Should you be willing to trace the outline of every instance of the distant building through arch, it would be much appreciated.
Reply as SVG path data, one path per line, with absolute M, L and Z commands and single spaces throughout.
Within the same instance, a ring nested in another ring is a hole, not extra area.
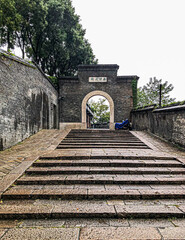
M 61 77 L 59 80 L 59 100 L 60 115 L 59 119 L 60 123 L 60 129 L 71 128 L 69 129 L 78 128 L 82 129 L 87 128 L 86 119 L 86 104 L 89 98 L 96 95 L 100 95 L 106 98 L 110 105 L 110 129 L 114 129 L 114 122 L 121 122 L 123 119 L 130 118 L 130 113 L 133 107 L 133 96 L 132 81 L 140 78 L 134 75 L 130 76 L 117 76 L 117 72 L 119 68 L 119 66 L 115 64 L 98 64 L 96 65 L 80 65 L 78 68 L 78 76 L 69 77 Z

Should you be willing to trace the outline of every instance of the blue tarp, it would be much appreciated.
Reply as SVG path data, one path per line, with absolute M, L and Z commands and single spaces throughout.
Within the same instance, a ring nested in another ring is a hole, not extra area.
M 129 125 L 129 120 L 127 119 L 121 123 L 115 123 L 115 129 L 121 129 L 126 126 Z

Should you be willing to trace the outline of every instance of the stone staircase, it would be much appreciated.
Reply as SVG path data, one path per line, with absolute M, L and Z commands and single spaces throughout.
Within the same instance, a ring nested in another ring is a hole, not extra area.
M 127 148 L 140 149 L 148 149 L 149 147 L 137 138 L 130 132 L 121 130 L 122 131 L 100 130 L 72 130 L 62 141 L 58 146 L 57 149 L 89 148 L 122 148 L 129 149 Z
M 182 162 L 175 158 L 171 157 L 142 156 L 142 154 L 136 156 L 127 155 L 129 156 L 77 156 L 71 155 L 69 150 L 69 156 L 48 156 L 40 157 L 7 191 L 2 194 L 2 198 L 3 202 L 0 206 L 0 219 L 35 219 L 76 218 L 164 218 L 185 217 L 185 168 Z M 75 144 L 82 141 L 82 146 L 86 146 L 88 140 L 91 147 L 100 140 L 100 145 L 115 142 L 117 145 L 120 142 L 124 143 L 123 148 L 127 147 L 131 149 L 137 145 L 126 145 L 127 141 L 132 144 L 139 143 L 143 145 L 137 146 L 139 150 L 141 146 L 145 149 L 148 147 L 129 132 L 125 132 L 80 130 L 75 130 L 70 132 L 64 141 L 70 147 L 72 142 Z

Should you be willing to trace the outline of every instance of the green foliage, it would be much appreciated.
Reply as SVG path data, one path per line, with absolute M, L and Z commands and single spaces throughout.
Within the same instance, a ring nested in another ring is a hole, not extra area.
M 137 95 L 137 105 L 138 107 L 142 107 L 150 105 L 159 105 L 159 100 L 160 84 L 162 84 L 162 95 L 161 104 L 164 105 L 168 104 L 175 101 L 175 98 L 170 98 L 170 96 L 169 94 L 173 89 L 174 88 L 172 84 L 168 84 L 168 82 L 162 83 L 162 80 L 159 80 L 154 77 L 153 80 L 151 77 L 148 83 L 142 87 L 138 88 Z
M 106 99 L 102 98 L 99 98 L 98 101 L 90 100 L 89 104 L 93 113 L 94 113 L 94 122 L 97 123 L 102 123 L 109 122 L 110 118 L 110 111 L 109 107 L 106 103 Z
M 176 102 L 172 102 L 168 104 L 163 104 L 162 107 L 167 107 L 178 106 L 185 105 L 185 101 L 178 101 Z
M 14 48 L 16 41 L 16 37 L 15 32 L 19 30 L 19 26 L 21 19 L 21 15 L 17 12 L 14 0 L 0 0 L 0 40 L 1 46 L 3 46 L 7 44 L 7 51 Z
M 1 22 L 0 24 L 1 46 L 8 44 L 8 49 L 12 49 L 16 46 L 20 47 L 22 52 L 22 56 L 24 59 L 25 53 L 42 68 L 45 73 L 51 76 L 72 75 L 76 73 L 78 65 L 83 64 L 95 64 L 97 63 L 91 47 L 85 36 L 85 31 L 82 27 L 79 16 L 75 14 L 75 10 L 72 5 L 71 0 L 0 0 L 0 18 Z
M 56 77 L 52 76 L 48 76 L 48 77 L 54 85 L 57 89 L 58 87 L 58 79 Z

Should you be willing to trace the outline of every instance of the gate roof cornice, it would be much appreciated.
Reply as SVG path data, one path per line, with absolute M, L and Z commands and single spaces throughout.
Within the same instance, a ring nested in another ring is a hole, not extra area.
M 140 78 L 136 75 L 126 75 L 124 76 L 117 76 L 117 80 L 126 80 L 124 79 L 128 80 L 132 80 L 134 79 L 138 80 Z

